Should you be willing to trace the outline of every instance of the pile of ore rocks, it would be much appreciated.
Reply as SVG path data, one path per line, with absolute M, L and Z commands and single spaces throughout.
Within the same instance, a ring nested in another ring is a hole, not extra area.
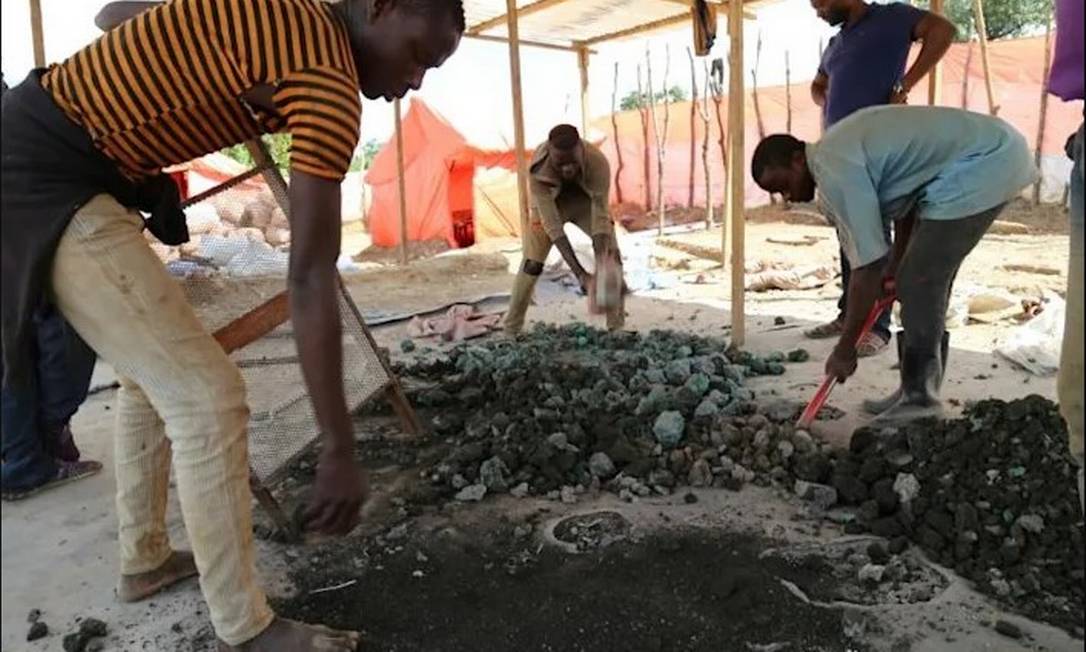
M 807 475 L 829 473 L 829 456 L 806 434 L 756 413 L 753 391 L 743 386 L 746 376 L 784 373 L 786 359 L 801 359 L 804 351 L 762 357 L 728 349 L 727 341 L 670 331 L 608 333 L 580 324 L 557 326 L 541 324 L 516 340 L 460 345 L 438 359 L 413 361 L 396 369 L 407 382 L 414 404 L 430 414 L 434 434 L 452 444 L 446 457 L 430 469 L 429 478 L 438 489 L 461 500 L 479 500 L 489 493 L 550 496 L 572 502 L 581 491 L 604 487 L 627 498 L 668 493 L 679 485 L 737 488 L 750 481 L 767 484 L 774 480 L 790 487 L 793 467 L 808 468 Z
M 845 527 L 854 532 L 868 531 L 891 539 L 908 537 L 937 562 L 952 568 L 984 592 L 1029 615 L 1059 624 L 1081 636 L 1083 620 L 1083 523 L 1077 490 L 1077 468 L 1069 454 L 1067 431 L 1055 405 L 1040 396 L 1031 396 L 1010 402 L 987 400 L 971 405 L 960 419 L 944 421 L 924 420 L 890 432 L 863 428 L 854 433 L 848 453 L 836 459 L 828 480 L 841 502 L 859 507 L 857 520 Z

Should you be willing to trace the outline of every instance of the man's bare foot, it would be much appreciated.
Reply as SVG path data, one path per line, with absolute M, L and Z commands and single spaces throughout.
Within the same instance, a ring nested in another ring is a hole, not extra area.
M 231 646 L 219 641 L 219 652 L 354 652 L 361 641 L 359 632 L 335 630 L 321 625 L 311 625 L 283 618 L 277 618 L 261 634 L 243 644 Z
M 193 555 L 190 551 L 174 551 L 170 557 L 157 569 L 144 573 L 121 576 L 117 591 L 118 599 L 122 602 L 135 602 L 146 598 L 180 581 L 198 574 Z

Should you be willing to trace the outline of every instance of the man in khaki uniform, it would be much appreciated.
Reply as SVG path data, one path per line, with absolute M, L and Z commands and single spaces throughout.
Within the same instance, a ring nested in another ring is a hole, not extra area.
M 505 319 L 504 330 L 508 336 L 521 332 L 534 289 L 552 245 L 557 246 L 563 258 L 586 292 L 591 289 L 592 277 L 580 263 L 563 229 L 564 223 L 571 222 L 591 237 L 597 266 L 604 256 L 610 256 L 621 267 L 621 261 L 609 212 L 610 167 L 606 158 L 598 148 L 583 140 L 575 127 L 563 123 L 552 129 L 546 142 L 535 151 L 530 167 L 530 183 L 532 207 L 529 223 L 522 235 L 523 249 L 523 262 L 514 284 L 510 306 Z M 620 330 L 624 324 L 624 301 L 620 300 L 615 308 L 607 312 L 607 325 L 610 330 Z

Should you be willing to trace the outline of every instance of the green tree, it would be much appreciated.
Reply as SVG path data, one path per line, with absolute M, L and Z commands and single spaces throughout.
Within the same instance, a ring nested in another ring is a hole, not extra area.
M 1049 15 L 1052 0 L 984 0 L 984 14 L 987 31 L 987 39 L 992 40 L 1021 36 L 1043 28 Z M 958 28 L 958 40 L 963 41 L 968 40 L 975 32 L 973 9 L 973 0 L 947 0 L 945 4 L 946 17 Z
M 261 138 L 277 167 L 284 176 L 288 174 L 291 137 L 289 133 L 264 134 Z M 252 167 L 254 163 L 253 159 L 244 144 L 236 144 L 221 151 L 224 155 L 248 167 Z
M 677 86 L 673 86 L 667 90 L 666 94 L 662 91 L 656 92 L 654 96 L 655 104 L 659 104 L 663 102 L 666 96 L 671 104 L 686 101 L 688 96 L 684 88 Z M 620 109 L 624 111 L 640 108 L 645 105 L 643 104 L 644 98 L 636 90 L 630 92 L 620 100 Z
M 351 164 L 350 171 L 366 170 L 370 168 L 374 159 L 381 148 L 381 144 L 376 139 L 370 139 L 361 145 L 361 151 L 356 152 Z

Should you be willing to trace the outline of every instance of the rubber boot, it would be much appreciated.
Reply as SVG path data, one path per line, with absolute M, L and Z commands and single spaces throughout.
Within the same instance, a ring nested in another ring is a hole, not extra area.
M 904 382 L 903 378 L 898 389 L 888 396 L 882 399 L 872 400 L 863 400 L 862 408 L 867 414 L 878 415 L 892 407 L 900 400 L 902 393 L 901 386 Z M 945 377 L 947 361 L 949 350 L 949 341 L 950 335 L 949 331 L 944 331 L 940 349 L 940 362 L 942 372 L 939 379 L 939 385 L 937 389 L 941 390 L 942 379 Z M 905 331 L 898 331 L 895 335 L 895 340 L 899 362 L 898 367 L 900 376 L 901 362 L 904 357 Z
M 914 348 L 906 342 L 901 362 L 902 394 L 894 405 L 878 415 L 873 423 L 877 425 L 894 425 L 925 417 L 940 417 L 942 413 L 942 403 L 938 396 L 942 381 L 942 363 L 945 356 L 940 355 L 940 350 L 933 351 Z
M 528 308 L 531 303 L 534 289 L 539 277 L 528 273 L 522 269 L 516 276 L 508 309 L 504 320 L 503 331 L 506 336 L 513 337 L 520 333 L 524 325 Z

